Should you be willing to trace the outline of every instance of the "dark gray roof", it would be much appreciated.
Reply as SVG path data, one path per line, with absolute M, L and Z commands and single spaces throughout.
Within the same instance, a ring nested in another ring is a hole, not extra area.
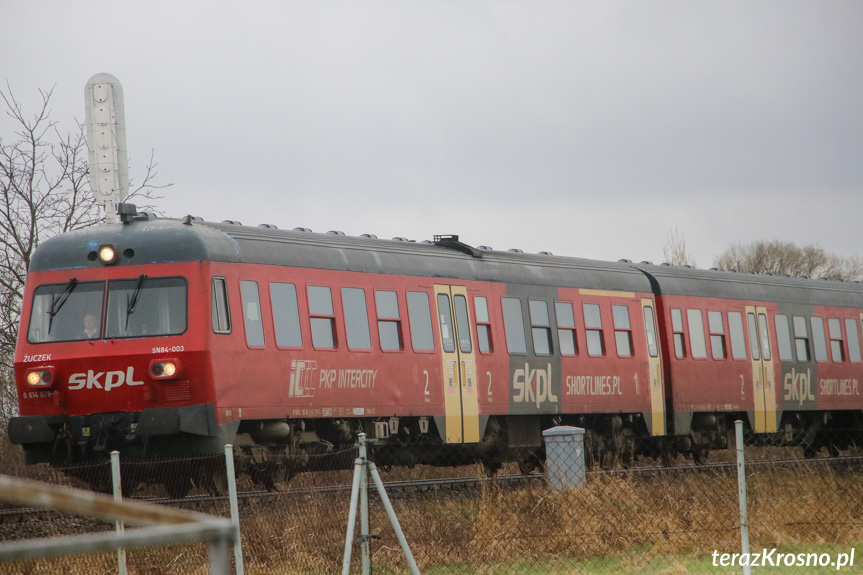
M 112 244 L 118 253 L 133 249 L 134 257 L 121 259 L 116 266 L 166 262 L 213 261 L 303 267 L 322 269 L 551 286 L 649 292 L 650 284 L 644 274 L 628 265 L 575 258 L 484 250 L 473 250 L 479 257 L 452 247 L 427 243 L 388 240 L 195 221 L 138 218 L 127 224 L 101 225 L 51 238 L 39 247 L 31 261 L 30 271 L 97 267 L 102 264 L 87 257 L 101 245 Z

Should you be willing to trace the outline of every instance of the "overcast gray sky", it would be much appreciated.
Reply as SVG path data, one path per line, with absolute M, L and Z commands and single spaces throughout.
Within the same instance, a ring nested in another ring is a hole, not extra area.
M 131 176 L 136 178 L 154 149 L 161 183 L 174 183 L 158 206 L 168 215 L 294 227 L 427 239 L 434 234 L 457 233 L 468 243 L 611 260 L 621 258 L 662 262 L 667 233 L 676 227 L 700 267 L 708 267 L 729 244 L 774 239 L 818 246 L 841 255 L 863 255 L 863 2 L 857 1 L 547 1 L 275 2 L 159 1 L 89 2 L 0 0 L 0 75 L 27 109 L 35 111 L 41 89 L 54 87 L 53 118 L 69 131 L 84 119 L 84 85 L 94 73 L 113 73 L 123 83 Z M 0 120 L 0 137 L 10 137 L 8 120 Z

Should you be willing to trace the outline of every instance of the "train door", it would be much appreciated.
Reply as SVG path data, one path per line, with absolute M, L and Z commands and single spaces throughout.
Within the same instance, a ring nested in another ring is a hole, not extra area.
M 447 443 L 479 443 L 479 422 L 475 354 L 473 349 L 471 320 L 467 297 L 467 290 L 465 286 L 434 285 L 436 306 L 442 346 L 442 352 L 445 405 L 445 437 Z
M 776 404 L 774 372 L 767 320 L 767 312 L 765 307 L 746 306 L 746 310 L 753 374 L 754 415 L 749 419 L 754 425 L 754 431 L 758 433 L 769 432 L 775 432 L 777 428 Z
M 652 300 L 646 298 L 641 300 L 648 351 L 649 377 L 651 414 L 647 419 L 651 435 L 665 435 L 665 411 L 660 352 L 658 344 L 654 311 Z

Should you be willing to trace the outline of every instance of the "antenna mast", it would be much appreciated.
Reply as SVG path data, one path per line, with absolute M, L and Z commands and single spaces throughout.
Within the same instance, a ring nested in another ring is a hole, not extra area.
M 87 140 L 89 155 L 89 175 L 90 185 L 97 201 L 104 206 L 106 223 L 114 223 L 116 219 L 117 205 L 125 200 L 128 192 L 128 166 L 123 94 L 122 87 L 118 79 L 111 74 L 101 73 L 90 77 L 85 88 L 85 97 Z

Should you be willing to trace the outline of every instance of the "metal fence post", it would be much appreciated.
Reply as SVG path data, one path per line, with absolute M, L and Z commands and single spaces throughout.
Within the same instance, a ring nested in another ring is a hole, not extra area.
M 114 501 L 119 503 L 122 502 L 122 493 L 119 451 L 111 451 L 111 467 L 113 487 L 113 493 Z M 120 548 L 117 552 L 118 560 L 118 569 L 119 575 L 127 575 L 126 552 L 124 548 Z M 124 532 L 124 522 L 120 520 L 115 521 L 116 533 L 121 537 Z
M 745 461 L 743 442 L 743 422 L 740 420 L 735 420 L 735 427 L 738 479 L 738 487 L 740 518 L 741 540 L 741 549 L 744 556 L 749 557 L 750 548 L 749 543 L 749 535 L 746 486 Z M 748 561 L 743 568 L 744 575 L 749 575 L 751 571 Z
M 229 494 L 231 517 L 231 521 L 236 531 L 234 547 L 235 569 L 237 575 L 244 575 L 244 569 L 238 507 L 238 498 L 233 455 L 233 448 L 232 444 L 225 444 L 225 457 L 227 481 Z
M 360 477 L 360 506 L 361 548 L 361 566 L 363 575 L 369 575 L 371 571 L 370 556 L 370 546 L 369 539 L 370 535 L 369 522 L 368 493 L 368 474 L 364 471 Z M 359 434 L 359 456 L 364 462 L 368 462 L 367 451 L 367 442 L 365 434 Z

